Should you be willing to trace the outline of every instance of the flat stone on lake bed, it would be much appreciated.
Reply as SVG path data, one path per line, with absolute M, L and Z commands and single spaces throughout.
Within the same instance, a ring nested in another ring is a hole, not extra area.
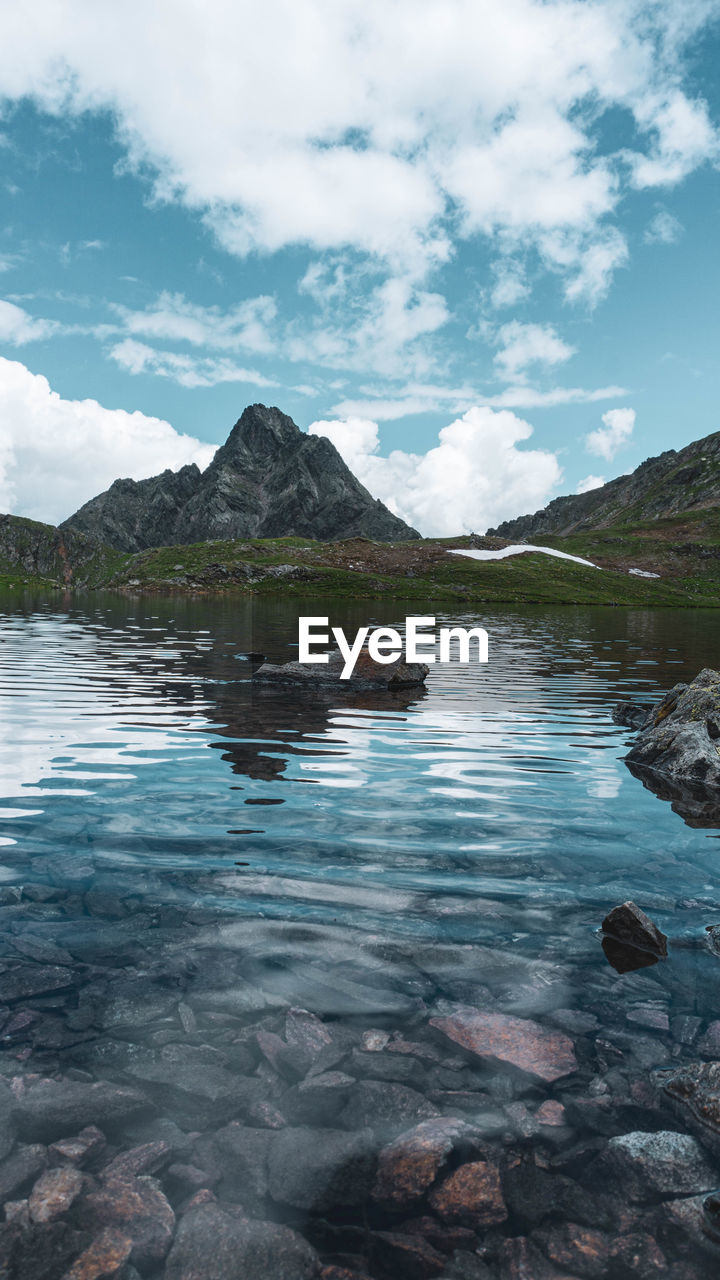
M 550 1083 L 574 1072 L 578 1066 L 571 1039 L 555 1029 L 550 1029 L 534 1021 L 503 1014 L 485 1013 L 471 1007 L 459 1007 L 452 1014 L 431 1019 L 429 1024 L 453 1041 L 481 1059 L 491 1059 L 510 1064 L 546 1082 Z

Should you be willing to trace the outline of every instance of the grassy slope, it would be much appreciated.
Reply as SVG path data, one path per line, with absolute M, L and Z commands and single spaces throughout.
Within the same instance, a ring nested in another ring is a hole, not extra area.
M 382 544 L 360 539 L 324 544 L 299 538 L 207 543 L 160 548 L 133 556 L 102 552 L 79 572 L 86 586 L 166 593 L 236 591 L 271 594 L 346 596 L 353 599 L 387 597 L 419 602 L 440 601 L 463 603 L 562 603 L 717 607 L 720 603 L 720 510 L 715 509 L 629 527 L 625 525 L 561 538 L 548 536 L 543 543 L 595 561 L 603 571 L 531 553 L 487 563 L 448 555 L 448 549 L 470 546 L 470 538 L 427 540 L 398 544 Z M 0 559 L 0 587 L 30 588 L 65 586 L 59 578 L 35 577 Z M 658 580 L 642 579 L 628 574 L 630 566 L 661 574 Z M 501 539 L 479 539 L 480 545 L 503 546 Z
M 324 594 L 357 598 L 394 597 L 421 602 L 431 599 L 484 603 L 491 602 L 585 603 L 676 606 L 720 604 L 720 580 L 711 585 L 700 573 L 692 584 L 682 577 L 647 580 L 629 575 L 617 556 L 617 566 L 603 571 L 530 553 L 494 562 L 480 562 L 447 554 L 449 549 L 469 545 L 470 539 L 427 540 L 394 545 L 371 543 L 360 539 L 339 543 L 319 543 L 294 537 L 241 543 L 219 542 L 158 549 L 130 557 L 111 585 L 144 590 L 250 590 L 256 593 Z M 579 550 L 569 540 L 553 539 L 557 547 L 595 559 L 590 541 Z M 629 562 L 645 567 L 633 554 Z

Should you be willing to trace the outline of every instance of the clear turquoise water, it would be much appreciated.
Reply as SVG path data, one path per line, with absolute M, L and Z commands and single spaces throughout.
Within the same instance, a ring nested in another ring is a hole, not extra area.
M 277 660 L 293 656 L 297 613 L 319 611 L 315 603 L 98 600 L 88 603 L 7 606 L 0 629 L 0 872 L 3 883 L 43 878 L 46 858 L 64 854 L 90 861 L 105 885 L 131 886 L 154 901 L 202 900 L 229 915 L 340 926 L 393 938 L 512 944 L 528 956 L 571 951 L 576 960 L 603 964 L 593 930 L 613 902 L 634 896 L 675 939 L 696 938 L 718 907 L 716 832 L 692 828 L 632 776 L 621 761 L 629 735 L 609 719 L 613 703 L 626 696 L 648 698 L 717 660 L 714 613 L 570 608 L 493 611 L 481 619 L 491 635 L 488 667 L 436 666 L 423 693 L 399 699 L 380 695 L 306 696 L 252 685 L 246 653 L 258 649 Z M 349 630 L 368 620 L 367 610 L 339 604 L 330 613 Z M 370 608 L 377 622 L 402 622 L 405 610 L 396 605 Z M 479 618 L 457 615 L 451 621 L 477 623 Z

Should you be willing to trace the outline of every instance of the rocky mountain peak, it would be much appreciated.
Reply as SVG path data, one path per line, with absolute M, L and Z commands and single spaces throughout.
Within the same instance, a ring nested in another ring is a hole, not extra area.
M 420 535 L 375 498 L 357 481 L 330 440 L 302 432 L 290 417 L 277 408 L 256 404 L 247 407 L 203 474 L 193 465 L 138 482 L 130 480 L 118 481 L 79 510 L 60 527 L 81 531 L 106 545 L 128 553 L 158 546 L 217 540 L 295 536 L 326 540 L 363 536 L 380 541 L 404 541 Z

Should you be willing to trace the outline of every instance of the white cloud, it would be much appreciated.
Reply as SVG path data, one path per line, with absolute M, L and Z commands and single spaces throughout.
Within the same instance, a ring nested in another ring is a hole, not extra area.
M 501 261 L 494 266 L 495 280 L 490 293 L 490 299 L 492 306 L 498 309 L 515 305 L 530 295 L 530 288 L 519 265 L 515 263 Z
M 45 377 L 31 373 L 22 363 L 0 358 L 0 510 L 54 523 L 66 518 L 88 499 L 109 486 L 117 477 L 145 478 L 169 467 L 174 469 L 193 461 L 203 469 L 211 459 L 216 447 L 176 432 L 168 422 L 136 412 L 108 409 L 93 400 L 65 400 L 51 389 Z
M 586 447 L 588 451 L 609 461 L 613 459 L 617 453 L 629 440 L 633 432 L 636 416 L 635 410 L 628 408 L 609 409 L 602 417 L 602 421 L 605 425 L 586 435 L 585 439 Z
M 316 323 L 310 323 L 303 317 L 286 327 L 284 349 L 290 360 L 320 362 L 326 367 L 365 371 L 371 369 L 377 374 L 388 376 L 426 375 L 434 362 L 424 340 L 448 323 L 450 316 L 444 296 L 417 288 L 410 277 L 392 277 L 375 286 L 361 302 L 356 299 L 349 309 L 346 280 L 343 284 L 335 271 L 329 297 L 322 297 L 322 283 L 327 277 L 320 272 L 306 275 L 301 283 L 305 292 L 315 292 L 323 304 L 323 313 Z M 348 309 L 352 310 L 352 321 L 348 324 Z
M 591 474 L 579 482 L 575 490 L 576 494 L 581 494 L 589 492 L 602 486 L 606 483 L 605 477 Z
M 651 220 L 646 229 L 643 238 L 645 243 L 673 244 L 680 240 L 684 232 L 683 224 L 667 210 L 660 209 Z
M 482 396 L 473 388 L 452 388 L 429 385 L 410 385 L 395 397 L 370 396 L 365 398 L 345 399 L 334 405 L 331 411 L 342 418 L 349 417 L 371 418 L 384 421 L 395 420 L 404 416 L 449 409 L 460 413 L 477 406 L 497 409 L 510 408 L 545 408 L 574 403 L 592 403 L 625 395 L 626 389 L 613 385 L 599 388 L 557 387 L 544 391 L 522 384 L 504 390 L 496 395 Z
M 701 100 L 690 100 L 678 89 L 665 94 L 650 94 L 635 107 L 635 116 L 639 126 L 651 135 L 652 142 L 649 154 L 632 154 L 631 159 L 634 185 L 640 188 L 677 184 L 708 158 L 715 159 L 718 155 L 718 140 L 716 132 L 709 118 L 707 104 Z
M 226 358 L 203 357 L 157 349 L 129 337 L 109 348 L 109 356 L 122 368 L 132 374 L 150 373 L 168 378 L 189 389 L 214 386 L 225 383 L 239 382 L 264 387 L 276 386 L 277 383 L 255 370 L 243 367 Z
M 163 292 L 151 306 L 139 312 L 122 306 L 113 307 L 129 334 L 153 339 L 181 341 L 196 346 L 209 346 L 218 350 L 246 350 L 257 353 L 271 352 L 274 344 L 268 330 L 277 312 L 275 301 L 269 296 L 251 297 L 224 312 L 217 306 L 206 307 L 189 302 L 183 295 Z
M 448 256 L 457 237 L 505 235 L 526 248 L 557 232 L 568 238 L 574 251 L 562 269 L 576 284 L 570 297 L 591 299 L 623 257 L 607 238 L 626 187 L 675 183 L 717 153 L 717 138 L 704 101 L 683 88 L 685 52 L 698 30 L 718 12 L 717 0 L 685 0 L 681 6 L 647 0 L 464 0 L 349 0 L 332 6 L 325 0 L 268 0 L 261 8 L 247 0 L 161 0 L 95 7 L 82 0 L 34 0 L 31 18 L 6 5 L 0 16 L 0 93 L 16 100 L 28 95 L 48 111 L 111 113 L 129 168 L 150 175 L 157 199 L 176 200 L 202 216 L 228 250 L 241 254 L 303 244 L 328 252 L 351 247 L 415 278 Z M 637 138 L 621 152 L 604 154 L 598 122 L 610 110 L 636 125 Z
M 552 325 L 511 321 L 500 328 L 496 340 L 501 346 L 494 359 L 496 370 L 505 380 L 523 382 L 529 369 L 533 366 L 553 366 L 566 362 L 575 353 L 575 349 L 560 338 Z
M 318 421 L 309 426 L 309 433 L 328 436 L 357 476 L 376 497 L 426 535 L 449 535 L 482 530 L 506 518 L 544 505 L 561 480 L 562 473 L 555 454 L 542 450 L 524 450 L 516 447 L 531 436 L 533 427 L 510 412 L 475 406 L 440 431 L 438 445 L 423 455 L 394 451 L 386 458 L 379 456 L 378 424 L 364 418 L 341 421 Z
M 59 330 L 61 326 L 55 322 L 43 319 L 35 319 L 24 309 L 9 301 L 0 299 L 0 340 L 15 346 L 23 345 L 29 342 L 44 339 L 51 336 Z

